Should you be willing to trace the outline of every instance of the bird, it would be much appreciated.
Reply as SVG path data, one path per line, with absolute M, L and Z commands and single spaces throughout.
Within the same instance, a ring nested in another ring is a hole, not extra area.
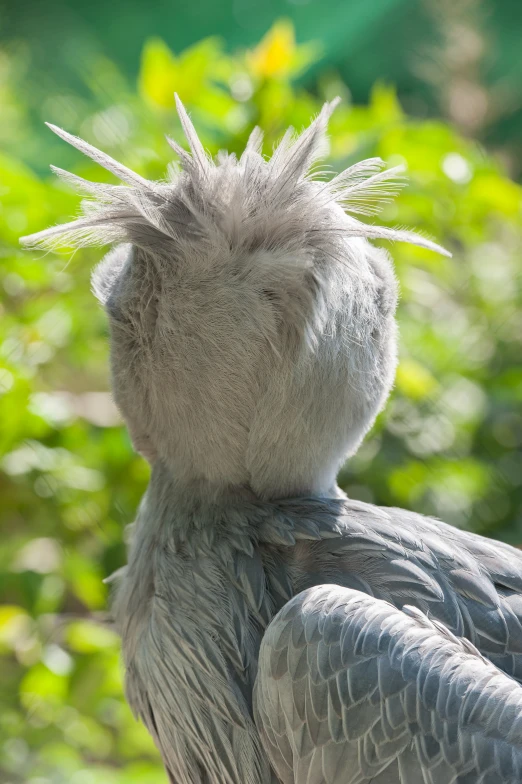
M 514 784 L 522 781 L 522 552 L 507 545 L 403 509 L 381 507 L 348 498 L 335 481 L 340 466 L 355 452 L 384 405 L 393 384 L 397 364 L 396 283 L 391 257 L 374 239 L 403 241 L 449 255 L 442 247 L 414 232 L 363 221 L 395 197 L 404 183 L 401 172 L 371 157 L 325 180 L 316 167 L 328 150 L 327 126 L 337 102 L 329 102 L 299 135 L 289 128 L 268 158 L 262 154 L 262 132 L 255 127 L 240 157 L 221 151 L 215 160 L 205 150 L 179 97 L 176 107 L 190 150 L 168 139 L 180 163 L 162 182 L 148 180 L 76 137 L 52 125 L 51 130 L 117 177 L 122 184 L 93 183 L 55 167 L 56 174 L 87 197 L 80 218 L 21 239 L 26 248 L 112 245 L 93 273 L 92 288 L 109 319 L 112 389 L 136 450 L 150 462 L 152 474 L 132 530 L 127 564 L 115 575 L 112 612 L 122 639 L 126 698 L 157 744 L 170 784 Z

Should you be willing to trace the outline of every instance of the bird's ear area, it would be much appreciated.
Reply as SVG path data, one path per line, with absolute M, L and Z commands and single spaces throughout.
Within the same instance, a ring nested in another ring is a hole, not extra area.
M 158 314 L 156 293 L 157 287 L 156 281 L 151 279 L 151 271 L 154 267 L 150 262 L 145 251 L 126 242 L 111 249 L 93 271 L 91 283 L 93 292 L 106 311 L 110 326 L 111 361 L 114 399 L 125 421 L 135 451 L 140 454 L 152 465 L 157 457 L 157 452 L 149 433 L 150 407 L 145 380 L 147 375 L 144 369 L 155 341 L 155 331 Z M 139 359 L 131 371 L 131 358 Z
M 161 291 L 161 260 L 141 248 L 125 243 L 117 246 L 109 252 L 95 269 L 92 276 L 92 288 L 95 295 L 105 309 L 113 326 L 120 324 L 142 348 L 146 345 L 150 347 L 154 341 L 158 310 L 159 295 Z
M 91 286 L 93 293 L 100 303 L 105 307 L 110 308 L 110 302 L 112 296 L 114 298 L 117 287 L 125 270 L 130 268 L 135 254 L 135 249 L 130 243 L 122 243 L 111 249 L 103 258 L 95 268 L 91 277 Z

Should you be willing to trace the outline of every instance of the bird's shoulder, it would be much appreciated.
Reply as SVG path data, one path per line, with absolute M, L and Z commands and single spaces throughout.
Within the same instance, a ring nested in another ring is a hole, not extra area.
M 400 509 L 380 507 L 350 499 L 292 499 L 278 504 L 272 520 L 267 521 L 261 534 L 268 547 L 284 553 L 285 571 L 293 593 L 327 582 L 358 590 L 399 607 L 410 604 L 445 626 L 458 636 L 468 639 L 500 668 L 522 681 L 522 552 L 508 545 L 446 524 L 438 520 Z

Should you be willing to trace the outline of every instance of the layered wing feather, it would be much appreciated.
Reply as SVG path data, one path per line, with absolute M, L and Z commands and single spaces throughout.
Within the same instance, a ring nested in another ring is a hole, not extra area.
M 277 775 L 284 784 L 434 784 L 513 784 L 522 780 L 522 688 L 485 659 L 468 641 L 459 639 L 415 608 L 401 610 L 361 592 L 331 584 L 306 590 L 287 603 L 271 623 L 262 643 L 254 698 L 256 722 L 266 750 Z
M 268 540 L 283 529 L 287 538 L 291 536 L 295 545 L 281 548 L 294 593 L 327 582 L 358 590 L 402 608 L 405 604 L 415 606 L 429 617 L 442 623 L 457 636 L 466 638 L 500 669 L 522 682 L 522 552 L 505 544 L 454 528 L 439 521 L 400 509 L 384 508 L 345 499 L 304 499 L 279 502 L 276 520 L 266 535 L 261 529 L 261 536 Z

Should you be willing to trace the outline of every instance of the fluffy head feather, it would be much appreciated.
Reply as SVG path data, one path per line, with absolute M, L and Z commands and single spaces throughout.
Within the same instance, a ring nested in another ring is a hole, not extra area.
M 216 163 L 207 155 L 181 102 L 177 99 L 178 112 L 192 153 L 169 141 L 181 160 L 181 170 L 165 182 L 150 182 L 74 136 L 52 126 L 52 131 L 116 175 L 125 186 L 92 183 L 55 168 L 56 173 L 89 197 L 79 219 L 22 239 L 25 245 L 41 247 L 119 243 L 103 260 L 93 275 L 93 289 L 109 314 L 114 392 L 137 448 L 151 460 L 163 460 L 180 483 L 199 482 L 218 491 L 228 486 L 243 487 L 262 498 L 327 491 L 335 484 L 335 474 L 344 457 L 354 452 L 382 405 L 391 387 L 395 368 L 395 322 L 396 286 L 388 254 L 367 242 L 373 238 L 407 241 L 444 253 L 443 249 L 410 232 L 361 223 L 353 213 L 374 214 L 400 187 L 396 169 L 383 170 L 383 162 L 375 158 L 356 164 L 327 182 L 314 180 L 310 171 L 325 149 L 327 122 L 336 102 L 327 105 L 299 137 L 288 131 L 268 161 L 260 153 L 262 134 L 255 128 L 241 157 L 221 153 Z

